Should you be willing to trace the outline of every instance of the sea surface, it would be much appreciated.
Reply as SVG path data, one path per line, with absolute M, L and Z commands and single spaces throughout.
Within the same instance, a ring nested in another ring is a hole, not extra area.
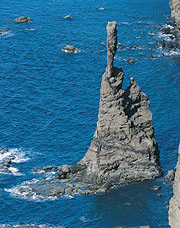
M 156 137 L 160 151 L 161 166 L 165 174 L 176 165 L 180 130 L 180 52 L 167 52 L 152 44 L 153 42 L 170 38 L 162 35 L 156 27 L 159 23 L 164 26 L 170 16 L 169 0 L 98 0 L 27 0 L 23 1 L 15 0 L 0 0 L 0 28 L 8 28 L 10 31 L 0 35 L 0 146 L 7 148 L 16 158 L 13 163 L 9 174 L 0 173 L 0 224 L 31 224 L 57 226 L 66 226 L 70 228 L 114 228 L 120 226 L 124 228 L 130 228 L 142 225 L 149 225 L 153 228 L 168 227 L 168 202 L 172 195 L 172 184 L 165 182 L 163 178 L 152 181 L 147 181 L 117 188 L 104 195 L 98 195 L 62 197 L 58 199 L 45 198 L 39 199 L 35 197 L 30 200 L 16 194 L 16 187 L 26 181 L 30 181 L 43 178 L 34 172 L 35 168 L 49 165 L 56 166 L 64 164 L 76 164 L 85 154 L 89 146 L 96 127 L 100 90 L 101 79 L 106 67 L 106 47 L 100 44 L 106 41 L 106 25 L 108 21 L 118 21 L 118 43 L 127 47 L 135 45 L 141 46 L 140 49 L 118 49 L 115 58 L 115 66 L 123 68 L 125 75 L 124 88 L 128 86 L 130 77 L 134 77 L 144 92 L 148 94 L 150 100 Z M 80 49 L 80 53 L 72 55 L 62 52 L 61 49 L 69 43 Z M 17 24 L 14 19 L 20 16 L 31 16 L 33 21 L 25 24 Z M 158 192 L 150 189 L 155 185 L 159 185 L 163 188 Z M 127 59 L 132 56 L 136 61 L 132 64 L 121 59 Z M 67 14 L 72 14 L 73 20 L 63 19 Z M 152 59 L 147 58 L 151 53 L 155 57 Z M 98 10 L 99 7 L 105 7 L 102 11 Z M 164 56 L 160 56 L 163 51 Z

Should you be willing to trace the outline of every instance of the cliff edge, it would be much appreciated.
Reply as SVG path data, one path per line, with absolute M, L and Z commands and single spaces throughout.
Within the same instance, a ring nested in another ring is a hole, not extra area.
M 170 201 L 169 214 L 169 223 L 171 227 L 172 228 L 176 228 L 180 227 L 180 145 L 179 143 L 178 156 L 178 160 L 176 168 L 175 179 L 173 187 L 173 192 L 174 194 Z
M 180 28 L 180 0 L 170 0 L 169 4 L 170 4 L 171 11 L 171 15 L 173 22 L 175 22 L 178 28 Z

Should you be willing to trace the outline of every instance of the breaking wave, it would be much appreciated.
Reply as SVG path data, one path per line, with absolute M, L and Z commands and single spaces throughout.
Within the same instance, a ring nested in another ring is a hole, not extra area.
M 1 148 L 0 151 L 0 174 L 12 174 L 18 176 L 23 175 L 23 174 L 19 172 L 18 168 L 12 166 L 13 163 L 23 163 L 29 160 L 30 158 L 26 156 L 26 153 L 20 148 L 21 149 L 16 148 L 12 148 L 7 150 Z

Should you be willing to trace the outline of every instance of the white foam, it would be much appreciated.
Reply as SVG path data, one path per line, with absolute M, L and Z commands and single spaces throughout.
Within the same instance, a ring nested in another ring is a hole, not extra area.
M 174 27 L 172 25 L 168 25 L 166 24 L 162 27 L 167 28 L 173 29 Z
M 14 34 L 9 31 L 5 32 L 4 32 L 0 34 L 0 37 L 3 38 L 8 38 L 14 36 Z
M 12 167 L 12 163 L 22 163 L 28 161 L 30 158 L 26 156 L 26 153 L 20 148 L 21 149 L 16 148 L 12 148 L 8 150 L 1 149 L 0 152 L 0 161 L 1 165 L 0 170 L 0 174 L 12 174 L 16 176 L 24 175 L 21 173 L 20 173 L 18 169 L 14 167 Z
M 86 223 L 88 220 L 84 217 L 86 216 L 83 216 L 79 219 L 83 222 Z
M 120 22 L 119 25 L 130 25 L 130 23 L 126 22 Z
M 34 178 L 30 181 L 25 181 L 21 184 L 15 187 L 7 189 L 4 190 L 7 192 L 9 192 L 12 197 L 16 197 L 24 199 L 38 201 L 38 202 L 41 201 L 54 200 L 58 199 L 57 197 L 49 196 L 44 196 L 40 195 L 33 191 L 30 185 L 31 184 L 33 184 L 39 182 L 39 180 Z
M 13 167 L 11 167 L 8 169 L 13 175 L 17 176 L 21 176 L 25 174 L 20 173 L 18 169 Z
M 10 152 L 16 157 L 11 161 L 14 163 L 23 163 L 29 160 L 30 158 L 26 156 L 26 153 L 20 148 L 21 149 L 15 148 L 11 148 L 13 149 L 9 149 L 9 153 Z
M 179 56 L 180 54 L 180 50 L 178 49 L 174 50 L 176 51 L 168 50 L 170 51 L 163 52 L 164 56 Z M 160 54 L 160 56 L 161 56 L 161 55 Z
M 0 161 L 4 160 L 8 158 L 12 155 L 11 152 L 8 151 L 4 153 L 0 153 Z

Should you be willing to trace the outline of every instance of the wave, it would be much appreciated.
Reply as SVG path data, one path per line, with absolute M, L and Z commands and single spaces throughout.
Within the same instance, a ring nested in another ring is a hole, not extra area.
M 0 38 L 8 38 L 14 36 L 15 34 L 9 31 L 8 32 L 4 32 L 0 33 Z
M 38 202 L 40 201 L 55 200 L 59 198 L 55 196 L 49 196 L 44 193 L 44 195 L 38 193 L 33 190 L 33 185 L 38 184 L 40 181 L 37 179 L 35 178 L 30 181 L 25 181 L 23 182 L 19 185 L 18 186 L 7 189 L 4 190 L 7 192 L 9 192 L 12 197 L 16 197 L 29 200 L 33 200 Z
M 15 228 L 25 228 L 26 226 L 26 228 L 30 227 L 35 228 L 55 228 L 57 227 L 47 224 L 43 224 L 39 225 L 35 224 L 19 224 L 21 225 L 17 224 L 15 225 L 7 224 L 0 224 L 0 228 L 10 228 L 14 227 Z
M 120 22 L 119 25 L 130 25 L 130 23 L 128 22 Z
M 164 51 L 163 54 L 165 56 L 179 56 L 180 54 L 180 49 L 175 49 L 177 50 L 172 50 Z M 160 53 L 159 57 L 163 56 L 161 54 Z
M 30 158 L 26 156 L 26 153 L 20 148 L 21 149 L 16 148 L 6 149 L 1 148 L 0 151 L 0 174 L 11 174 L 17 176 L 24 175 L 20 173 L 18 169 L 12 166 L 13 163 L 23 163 L 29 160 Z

